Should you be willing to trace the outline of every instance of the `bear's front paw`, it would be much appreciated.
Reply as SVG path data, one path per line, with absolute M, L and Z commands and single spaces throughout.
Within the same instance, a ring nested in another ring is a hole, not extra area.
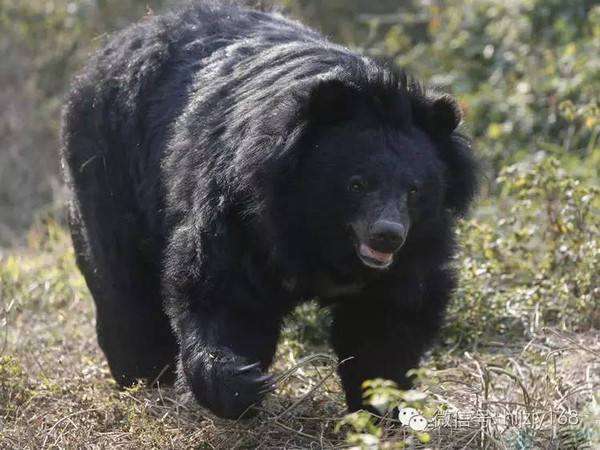
M 227 405 L 225 416 L 231 418 L 239 418 L 243 413 L 245 418 L 255 414 L 256 410 L 251 407 L 261 401 L 265 395 L 273 390 L 275 386 L 273 376 L 264 373 L 261 368 L 260 363 L 256 363 L 239 366 L 234 369 L 232 375 L 224 379 L 223 401 Z
M 209 374 L 205 371 L 195 371 L 191 384 L 193 393 L 200 403 L 207 407 L 216 415 L 223 418 L 236 419 L 242 416 L 246 418 L 256 415 L 256 410 L 252 407 L 259 403 L 267 393 L 274 389 L 274 380 L 272 376 L 264 373 L 259 362 L 250 364 L 240 363 L 238 358 L 229 361 L 214 364 Z

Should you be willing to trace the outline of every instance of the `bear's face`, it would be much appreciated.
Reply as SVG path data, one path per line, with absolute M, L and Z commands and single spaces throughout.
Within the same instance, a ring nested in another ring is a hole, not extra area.
M 357 130 L 350 124 L 346 126 L 323 131 L 306 152 L 302 170 L 303 198 L 312 242 L 316 242 L 320 259 L 331 265 L 350 267 L 358 264 L 371 270 L 380 271 L 390 267 L 405 244 L 427 222 L 435 221 L 442 207 L 444 194 L 443 165 L 437 156 L 433 140 L 420 130 L 414 127 L 404 131 L 380 129 Z

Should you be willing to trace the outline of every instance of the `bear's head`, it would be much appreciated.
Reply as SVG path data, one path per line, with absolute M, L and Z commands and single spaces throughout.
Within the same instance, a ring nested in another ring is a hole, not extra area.
M 299 201 L 304 213 L 302 220 L 308 230 L 305 244 L 321 262 L 334 266 L 355 267 L 357 262 L 363 267 L 377 271 L 388 269 L 410 241 L 426 239 L 436 233 L 452 218 L 464 213 L 475 188 L 475 167 L 468 144 L 455 130 L 461 120 L 460 111 L 453 99 L 447 96 L 429 99 L 419 87 L 399 83 L 394 95 L 380 85 L 362 88 L 337 81 L 328 81 L 320 84 L 312 90 L 306 111 L 311 124 L 299 151 L 294 182 L 300 195 Z
M 388 268 L 411 234 L 430 221 L 434 221 L 440 215 L 444 197 L 444 167 L 436 155 L 433 142 L 424 132 L 416 128 L 404 131 L 363 127 L 360 120 L 327 130 L 316 139 L 302 162 L 300 175 L 302 197 L 301 202 L 312 240 L 320 242 L 324 258 L 334 260 L 351 247 L 360 261 L 367 267 L 379 270 Z
M 289 115 L 282 108 L 272 115 L 268 125 L 277 130 L 279 121 L 286 122 L 285 128 L 291 136 L 284 144 L 277 165 L 269 167 L 268 172 L 279 174 L 270 191 L 272 211 L 281 237 L 289 242 L 313 264 L 324 265 L 340 272 L 367 271 L 383 271 L 391 267 L 413 241 L 423 242 L 440 234 L 446 235 L 452 220 L 465 212 L 476 190 L 476 165 L 468 141 L 456 131 L 461 119 L 460 109 L 450 96 L 432 97 L 417 85 L 400 76 L 361 83 L 338 79 L 320 81 L 295 102 L 301 104 L 300 108 L 289 108 Z

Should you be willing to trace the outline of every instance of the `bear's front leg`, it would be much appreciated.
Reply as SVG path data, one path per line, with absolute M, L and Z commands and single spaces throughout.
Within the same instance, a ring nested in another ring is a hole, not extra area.
M 235 419 L 243 415 L 252 415 L 251 407 L 262 400 L 265 394 L 273 388 L 273 379 L 266 372 L 273 359 L 279 334 L 281 318 L 252 295 L 253 289 L 238 278 L 231 278 L 226 282 L 219 283 L 221 287 L 202 294 L 197 298 L 178 302 L 187 306 L 173 320 L 180 342 L 180 375 L 199 403 L 220 417 Z
M 273 381 L 271 376 L 266 373 L 274 355 L 278 336 L 278 329 L 265 323 L 270 319 L 243 310 L 231 311 L 223 311 L 190 315 L 181 326 L 181 336 L 180 363 L 184 378 L 199 403 L 221 417 L 234 419 L 240 417 L 253 405 L 261 401 L 266 393 L 272 389 Z
M 335 305 L 333 311 L 332 344 L 340 361 L 347 360 L 340 365 L 338 370 L 345 391 L 347 404 L 350 411 L 355 411 L 365 407 L 362 395 L 362 384 L 365 380 L 383 378 L 396 382 L 401 389 L 408 389 L 411 383 L 406 374 L 409 369 L 417 367 L 420 358 L 439 329 L 453 282 L 452 274 L 441 271 L 430 279 L 436 282 L 432 284 L 415 279 L 407 279 L 393 283 L 383 283 L 365 291 L 362 295 L 342 300 Z

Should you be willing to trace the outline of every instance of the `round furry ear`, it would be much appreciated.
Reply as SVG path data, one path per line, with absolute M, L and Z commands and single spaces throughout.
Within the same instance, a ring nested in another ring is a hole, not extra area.
M 455 99 L 449 95 L 443 95 L 433 101 L 431 105 L 429 123 L 431 130 L 436 134 L 440 136 L 449 136 L 458 126 L 462 119 L 462 113 Z
M 333 79 L 320 82 L 312 88 L 309 94 L 307 111 L 308 113 L 308 120 L 314 123 L 324 125 L 329 125 L 350 119 L 355 112 L 358 94 L 355 89 L 342 81 L 337 79 Z

